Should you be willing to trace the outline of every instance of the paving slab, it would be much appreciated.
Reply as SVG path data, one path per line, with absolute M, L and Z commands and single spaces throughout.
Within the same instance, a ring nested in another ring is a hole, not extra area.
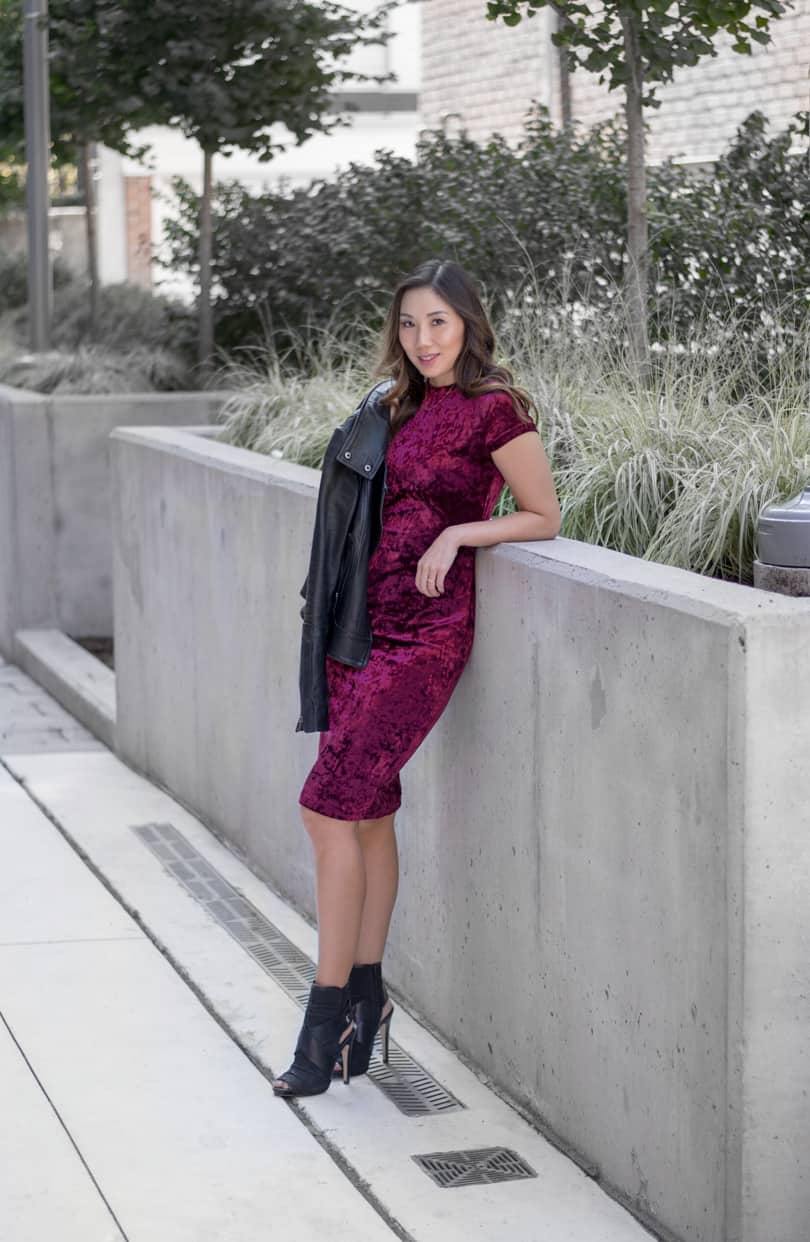
M 82 646 L 58 629 L 19 629 L 15 635 L 15 651 L 22 667 L 68 711 L 76 716 L 98 738 L 113 750 L 115 746 L 116 687 L 114 671 Z
M 398 1005 L 391 1036 L 463 1106 L 447 1112 L 406 1117 L 369 1077 L 354 1080 L 348 1088 L 337 1080 L 324 1095 L 291 1103 L 272 1097 L 259 1112 L 275 1128 L 294 1118 L 302 1135 L 311 1127 L 373 1199 L 399 1236 L 422 1242 L 474 1242 L 509 1236 L 512 1242 L 645 1242 L 652 1235 L 627 1212 Z M 183 973 L 242 1048 L 270 1076 L 289 1064 L 302 1013 L 296 1001 L 167 869 L 134 829 L 151 824 L 170 823 L 207 862 L 306 955 L 315 956 L 318 933 L 179 804 L 122 764 L 113 754 L 104 751 L 77 755 L 47 754 L 10 756 L 5 763 L 81 851 L 166 956 Z M 165 1005 L 161 986 L 171 995 L 169 982 L 142 978 L 145 945 L 125 942 L 93 948 L 93 969 L 115 1002 L 112 1015 L 99 1000 L 89 1011 L 105 1033 L 104 1045 L 125 1044 L 130 1023 L 138 1033 L 136 1048 L 149 1038 L 133 1007 L 126 1004 L 127 984 L 143 997 L 154 1023 Z M 419 1154 L 476 1150 L 500 1146 L 515 1152 L 536 1175 L 522 1180 L 439 1188 L 412 1158 Z M 261 1128 L 245 1092 L 254 1097 L 267 1082 L 254 1067 L 240 1079 L 234 1071 L 230 1097 L 220 1097 L 218 1114 L 246 1112 L 248 1126 Z M 183 1065 L 226 1056 L 201 1031 L 197 1045 L 179 1037 L 185 1055 L 164 1054 L 174 1074 L 182 1077 Z M 318 1201 L 333 1223 L 305 1236 L 351 1236 L 335 1230 L 336 1203 L 324 1201 L 325 1187 L 317 1182 L 307 1201 Z M 81 950 L 66 949 L 59 962 L 61 973 L 82 987 L 76 962 Z M 61 1010 L 68 1002 L 51 970 L 42 969 L 37 990 L 53 985 Z M 192 1111 L 191 1136 L 200 1129 L 192 1091 L 184 1088 L 176 1106 Z M 173 1037 L 170 1026 L 159 1021 L 162 1037 L 148 1044 L 150 1062 Z M 18 1003 L 33 1041 L 33 998 Z M 112 1092 L 115 1068 L 127 1073 L 124 1055 L 104 1075 Z M 53 1070 L 68 1095 L 69 1072 L 57 1063 Z M 214 1178 L 215 1170 L 201 1159 L 196 1175 Z M 178 1031 L 190 1030 L 191 1016 L 183 1009 Z M 171 1073 L 156 1080 L 165 1092 L 174 1081 Z M 128 1215 L 138 1210 L 123 1189 Z M 304 830 L 291 813 L 290 832 Z M 80 1040 L 79 1019 L 72 1034 Z M 227 1161 L 227 1145 L 218 1154 Z M 227 1141 L 240 1142 L 236 1132 Z
M 56 1237 L 61 1242 L 126 1242 L 108 1207 L 49 1100 L 41 1088 L 4 1023 L 0 1021 L 0 1093 L 2 1097 L 4 1123 L 0 1127 L 0 1236 L 12 1242 L 40 1242 Z
M 0 1049 L 0 1097 L 6 1122 L 8 1100 L 20 1110 L 16 1127 L 2 1126 L 4 1144 L 17 1144 L 12 1162 L 0 1159 L 0 1178 L 15 1177 L 0 1195 L 0 1237 L 3 1241 L 114 1242 L 122 1233 L 129 1242 L 250 1242 L 276 1234 L 292 1242 L 306 1242 L 327 1236 L 387 1242 L 391 1229 L 291 1109 L 273 1095 L 267 1076 L 248 1058 L 183 978 L 6 770 L 0 772 L 0 1034 L 8 1032 L 28 1063 L 28 1080 L 6 1037 Z M 72 787 L 94 775 L 75 754 L 54 756 L 65 760 L 60 777 Z M 48 1102 L 66 1141 L 61 1141 L 41 1102 L 29 1111 L 33 1083 Z M 76 1207 L 83 1234 L 68 1232 L 64 1222 L 66 1196 Z M 121 846 L 129 838 L 110 822 L 111 839 Z M 87 1175 L 83 1179 L 65 1144 L 69 1141 Z M 35 1194 L 50 1182 L 54 1173 L 53 1193 Z M 26 756 L 23 764 L 46 756 Z
M 0 666 L 0 755 L 57 751 L 103 750 L 102 744 L 55 700 L 31 678 L 14 665 L 3 662 Z

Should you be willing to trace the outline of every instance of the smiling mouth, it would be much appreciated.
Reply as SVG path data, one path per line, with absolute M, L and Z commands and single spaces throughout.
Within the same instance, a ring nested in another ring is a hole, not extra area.
M 440 355 L 434 354 L 432 355 L 422 356 L 418 356 L 418 360 L 423 363 L 427 363 L 432 361 Z

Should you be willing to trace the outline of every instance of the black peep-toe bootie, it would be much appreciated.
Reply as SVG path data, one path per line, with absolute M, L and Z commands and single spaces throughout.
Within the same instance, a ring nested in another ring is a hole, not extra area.
M 350 994 L 352 1015 L 356 1027 L 350 1053 L 350 1072 L 353 1077 L 367 1072 L 376 1035 L 380 1030 L 382 1042 L 382 1058 L 386 1065 L 389 1059 L 390 1024 L 394 1008 L 393 1003 L 389 998 L 382 979 L 381 962 L 353 965 L 348 984 Z M 341 1066 L 337 1063 L 332 1070 L 335 1075 L 341 1072 Z
M 312 983 L 303 1024 L 297 1041 L 293 1063 L 288 1070 L 278 1076 L 284 1087 L 273 1084 L 273 1090 L 278 1095 L 314 1095 L 326 1091 L 330 1084 L 336 1057 L 339 1061 L 344 1083 L 348 1084 L 350 1079 L 350 1051 L 355 1032 L 355 1027 L 350 1010 L 350 987 L 324 986 Z

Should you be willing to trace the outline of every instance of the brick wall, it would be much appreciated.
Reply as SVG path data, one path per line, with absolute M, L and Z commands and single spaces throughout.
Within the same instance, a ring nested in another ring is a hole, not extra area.
M 151 269 L 152 257 L 152 207 L 151 176 L 129 175 L 124 177 L 125 192 L 127 281 L 149 288 L 152 283 Z
M 512 143 L 519 137 L 524 115 L 533 97 L 548 104 L 555 123 L 560 120 L 557 51 L 550 42 L 552 14 L 546 9 L 512 29 L 486 20 L 486 0 L 422 0 L 422 62 L 421 125 L 428 127 L 439 125 L 442 114 L 460 112 L 470 136 L 479 140 L 498 130 Z M 670 155 L 698 161 L 715 159 L 741 122 L 754 108 L 769 116 L 773 133 L 784 126 L 795 111 L 810 107 L 808 73 L 810 65 L 810 0 L 796 0 L 796 7 L 773 25 L 773 42 L 766 47 L 755 46 L 750 58 L 733 52 L 730 37 L 724 36 L 715 43 L 718 55 L 677 72 L 673 83 L 658 88 L 661 108 L 646 110 L 649 124 L 648 157 L 653 161 Z M 623 108 L 622 92 L 609 92 L 592 73 L 579 69 L 571 77 L 573 117 L 584 128 Z
M 471 137 L 481 140 L 497 130 L 511 142 L 519 138 L 524 114 L 533 95 L 548 102 L 549 16 L 543 11 L 514 29 L 487 21 L 485 0 L 422 0 L 422 83 L 420 95 L 420 117 L 423 127 L 438 127 L 442 114 L 460 113 Z M 458 124 L 454 119 L 447 128 Z

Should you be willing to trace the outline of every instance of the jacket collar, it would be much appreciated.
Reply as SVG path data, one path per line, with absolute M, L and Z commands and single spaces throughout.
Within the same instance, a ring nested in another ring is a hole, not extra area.
M 389 437 L 390 424 L 388 408 L 380 403 L 379 398 L 393 386 L 394 379 L 386 379 L 373 387 L 364 399 L 339 451 L 338 460 L 365 478 L 373 478 L 385 458 Z

